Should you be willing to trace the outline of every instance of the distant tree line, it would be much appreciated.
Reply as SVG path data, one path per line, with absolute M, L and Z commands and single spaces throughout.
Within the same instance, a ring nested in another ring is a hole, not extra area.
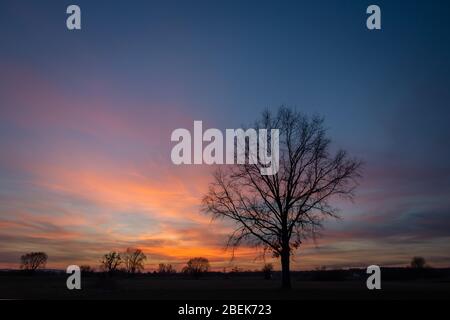
M 100 261 L 100 270 L 106 273 L 111 274 L 120 272 L 132 275 L 142 272 L 145 268 L 145 261 L 148 259 L 141 249 L 135 248 L 127 248 L 125 252 L 121 253 L 116 251 L 109 252 L 103 255 Z M 49 256 L 44 252 L 30 252 L 20 256 L 20 269 L 26 272 L 32 273 L 37 270 L 45 268 Z M 208 259 L 203 257 L 196 257 L 188 260 L 185 266 L 181 269 L 181 273 L 197 278 L 209 272 L 210 270 L 210 263 Z M 411 269 L 419 269 L 432 268 L 426 262 L 425 258 L 420 256 L 416 256 L 411 259 L 410 266 Z M 170 275 L 178 273 L 172 264 L 164 263 L 160 263 L 156 272 L 161 275 Z M 261 270 L 265 279 L 271 279 L 274 271 L 274 266 L 270 263 L 266 263 Z M 81 265 L 80 268 L 83 273 L 91 273 L 96 270 L 88 265 Z M 240 273 L 240 268 L 234 267 L 230 273 Z M 325 271 L 327 267 L 322 267 L 319 271 Z

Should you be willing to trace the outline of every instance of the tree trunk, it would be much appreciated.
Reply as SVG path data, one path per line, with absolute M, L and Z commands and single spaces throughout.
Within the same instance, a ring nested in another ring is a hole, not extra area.
M 283 250 L 282 254 L 281 255 L 282 277 L 282 288 L 285 289 L 291 289 L 290 267 L 290 250 Z

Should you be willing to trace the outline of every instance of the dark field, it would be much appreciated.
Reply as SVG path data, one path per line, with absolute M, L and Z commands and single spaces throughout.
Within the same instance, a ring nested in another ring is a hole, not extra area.
M 386 273 L 386 279 L 382 281 L 382 290 L 367 290 L 366 285 L 366 276 L 360 272 L 356 274 L 344 271 L 311 272 L 297 273 L 293 275 L 293 290 L 287 292 L 280 289 L 279 275 L 275 274 L 272 280 L 264 280 L 261 275 L 251 273 L 228 276 L 221 274 L 210 274 L 199 279 L 195 279 L 180 275 L 166 277 L 152 274 L 146 274 L 130 277 L 121 275 L 107 276 L 100 274 L 90 274 L 82 277 L 82 290 L 67 290 L 66 285 L 67 276 L 63 273 L 39 273 L 32 275 L 27 275 L 16 272 L 0 272 L 0 299 L 7 299 L 157 299 L 167 300 L 218 299 L 262 299 L 285 299 L 289 300 L 320 299 L 450 299 L 450 282 L 447 270 L 424 275 L 420 275 L 397 272 Z

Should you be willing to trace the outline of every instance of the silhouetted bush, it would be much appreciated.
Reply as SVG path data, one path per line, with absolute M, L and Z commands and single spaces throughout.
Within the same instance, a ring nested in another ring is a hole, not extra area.
M 87 274 L 94 273 L 95 271 L 91 266 L 87 265 L 81 265 L 80 268 L 81 273 L 83 274 Z
M 411 268 L 420 269 L 425 268 L 426 266 L 426 262 L 424 258 L 419 256 L 414 256 L 416 257 L 413 257 L 410 264 Z

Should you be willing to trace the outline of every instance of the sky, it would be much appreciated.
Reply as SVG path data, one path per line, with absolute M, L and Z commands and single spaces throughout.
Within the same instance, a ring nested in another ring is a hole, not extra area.
M 140 247 L 148 257 L 146 270 L 154 270 L 159 263 L 171 263 L 179 270 L 190 257 L 205 256 L 216 271 L 225 268 L 260 269 L 264 261 L 259 251 L 249 247 L 239 248 L 233 261 L 224 244 L 233 226 L 228 221 L 214 221 L 200 210 L 200 202 L 211 181 L 212 168 L 207 166 L 175 166 L 170 159 L 170 133 L 177 128 L 192 128 L 193 120 L 203 120 L 204 127 L 235 128 L 255 121 L 264 109 L 275 110 L 284 104 L 310 115 L 322 115 L 334 146 L 344 148 L 365 162 L 363 177 L 353 202 L 337 202 L 342 219 L 327 222 L 320 238 L 301 247 L 293 258 L 293 269 L 364 267 L 373 264 L 388 266 L 406 266 L 413 256 L 423 256 L 431 266 L 450 266 L 450 89 L 450 26 L 447 21 L 450 5 L 447 1 L 197 1 L 20 1 L 0 0 L 0 268 L 18 268 L 21 254 L 32 251 L 45 251 L 49 256 L 47 268 L 63 268 L 71 264 L 98 266 L 101 256 L 108 251 Z M 382 30 L 370 31 L 366 28 L 366 7 L 375 3 L 381 7 Z M 66 28 L 66 9 L 72 3 L 81 7 L 82 30 L 70 31 Z

